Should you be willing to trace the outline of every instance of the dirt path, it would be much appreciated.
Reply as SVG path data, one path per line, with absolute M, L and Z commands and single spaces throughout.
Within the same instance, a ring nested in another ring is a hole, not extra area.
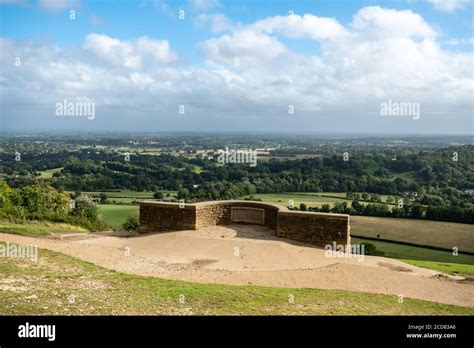
M 154 234 L 127 238 L 115 236 L 93 236 L 80 240 L 62 240 L 27 237 L 0 233 L 0 240 L 15 243 L 35 245 L 41 248 L 57 251 L 85 260 L 104 267 L 128 273 L 197 282 L 246 285 L 250 284 L 276 287 L 338 289 L 362 292 L 386 294 L 456 305 L 474 307 L 474 284 L 462 283 L 449 279 L 440 279 L 438 272 L 410 265 L 396 260 L 380 257 L 366 256 L 363 260 L 352 257 L 327 257 L 323 249 L 275 237 L 271 231 L 262 227 L 237 225 L 235 226 L 216 226 L 195 231 L 185 231 Z

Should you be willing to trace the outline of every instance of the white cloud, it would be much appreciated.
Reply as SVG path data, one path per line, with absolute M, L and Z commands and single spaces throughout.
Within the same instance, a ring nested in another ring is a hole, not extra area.
M 146 60 L 151 64 L 167 64 L 177 60 L 177 54 L 171 50 L 168 40 L 152 40 L 145 36 L 139 38 L 133 41 L 119 40 L 105 35 L 92 33 L 86 36 L 85 42 L 83 46 L 85 50 L 90 52 L 99 60 L 116 67 L 125 67 L 133 69 L 138 69 L 142 67 L 144 60 Z
M 368 7 L 356 12 L 351 23 L 344 25 L 332 18 L 318 17 L 311 14 L 268 17 L 246 25 L 234 23 L 225 17 L 201 17 L 219 34 L 197 45 L 206 61 L 202 67 L 181 62 L 167 40 L 156 40 L 145 36 L 127 40 L 94 33 L 87 35 L 82 46 L 68 49 L 51 45 L 0 39 L 0 96 L 5 102 L 4 113 L 11 123 L 39 118 L 37 125 L 57 126 L 57 121 L 50 110 L 59 99 L 89 98 L 97 103 L 97 116 L 93 124 L 101 129 L 121 126 L 131 130 L 141 124 L 144 129 L 231 130 L 249 129 L 256 130 L 380 131 L 385 132 L 407 131 L 418 132 L 464 132 L 470 127 L 473 107 L 474 79 L 472 69 L 473 53 L 443 50 L 434 29 L 415 12 Z M 390 99 L 396 101 L 415 101 L 421 103 L 422 114 L 419 121 L 382 119 L 379 115 L 379 103 Z M 318 48 L 311 52 L 311 45 L 304 41 L 306 52 L 296 52 L 282 44 L 292 39 L 313 40 Z M 186 116 L 177 118 L 177 106 L 186 105 Z M 290 118 L 287 112 L 289 104 L 295 105 L 296 113 Z M 23 58 L 21 67 L 14 67 L 15 56 Z M 235 58 L 239 58 L 239 66 L 234 66 Z
M 247 66 L 270 61 L 274 59 L 285 52 L 286 48 L 276 39 L 264 34 L 257 33 L 251 30 L 241 30 L 229 35 L 224 35 L 219 38 L 210 39 L 199 45 L 200 50 L 205 57 L 218 62 L 226 64 L 234 65 L 236 57 L 240 64 Z
M 55 11 L 67 9 L 73 9 L 77 8 L 80 4 L 79 0 L 38 0 L 38 6 L 42 9 L 49 11 Z
M 284 16 L 268 17 L 255 23 L 251 27 L 253 30 L 270 34 L 279 34 L 287 37 L 298 38 L 303 38 L 305 37 L 317 40 L 331 39 L 335 39 L 347 36 L 348 34 L 347 30 L 335 19 L 315 16 L 310 14 L 305 14 L 304 16 L 294 15 Z
M 203 11 L 207 11 L 212 9 L 217 8 L 222 6 L 219 1 L 220 0 L 190 0 L 190 4 L 192 8 L 198 10 Z
M 378 6 L 366 7 L 358 11 L 355 15 L 352 24 L 353 28 L 367 37 L 384 37 L 382 38 L 393 37 L 420 38 L 432 38 L 436 35 L 435 32 L 421 16 L 409 10 L 401 10 L 385 9 Z
M 243 26 L 239 23 L 235 23 L 231 21 L 228 17 L 222 14 L 211 14 L 203 13 L 198 15 L 195 20 L 195 24 L 199 27 L 203 27 L 209 25 L 213 33 L 218 33 L 228 31 L 233 31 Z
M 465 8 L 469 4 L 470 0 L 428 0 L 433 6 L 435 9 L 441 11 L 450 13 Z
M 451 46 L 470 45 L 474 45 L 474 37 L 470 37 L 472 38 L 458 39 L 452 39 L 445 41 L 445 43 Z

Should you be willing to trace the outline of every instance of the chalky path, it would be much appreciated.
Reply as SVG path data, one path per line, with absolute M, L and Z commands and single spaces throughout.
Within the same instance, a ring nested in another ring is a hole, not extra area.
M 34 244 L 39 247 L 64 253 L 110 269 L 128 273 L 197 282 L 243 285 L 258 285 L 275 287 L 337 289 L 362 292 L 394 295 L 468 307 L 474 307 L 474 284 L 457 281 L 444 277 L 440 278 L 438 272 L 414 266 L 395 260 L 381 257 L 367 256 L 361 261 L 354 257 L 326 257 L 324 249 L 318 248 L 276 237 L 273 231 L 261 226 L 243 225 L 215 226 L 194 231 L 185 231 L 150 234 L 131 237 L 122 237 L 112 234 L 95 234 L 82 239 L 54 239 L 26 237 L 0 233 L 0 240 L 24 244 Z

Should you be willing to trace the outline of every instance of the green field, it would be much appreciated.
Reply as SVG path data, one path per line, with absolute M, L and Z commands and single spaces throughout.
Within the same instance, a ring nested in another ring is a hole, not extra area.
M 474 230 L 473 225 L 467 224 L 436 221 L 411 219 L 390 218 L 363 216 L 352 216 L 350 217 L 351 235 L 363 237 L 378 238 L 387 240 L 431 246 L 451 250 L 456 247 L 461 251 L 474 252 Z
M 2 293 L 0 297 L 0 315 L 461 315 L 474 315 L 474 309 L 406 298 L 401 304 L 396 296 L 362 293 L 336 290 L 271 288 L 256 286 L 237 286 L 193 283 L 133 275 L 112 271 L 78 259 L 59 253 L 41 249 L 39 253 L 41 262 L 34 262 L 26 259 L 10 258 L 0 258 L 0 266 Z
M 104 193 L 107 195 L 109 203 L 127 203 L 129 204 L 135 201 L 136 202 L 143 200 L 153 199 L 154 192 L 148 191 L 140 192 L 136 191 L 122 190 L 117 190 L 115 191 L 88 191 L 83 193 L 91 195 L 95 199 L 100 199 L 100 194 Z M 161 190 L 165 196 L 169 193 L 172 196 L 176 194 L 176 191 L 167 191 Z M 72 193 L 71 191 L 67 193 Z
M 315 207 L 320 207 L 324 204 L 329 204 L 332 208 L 334 205 L 334 203 L 341 203 L 345 201 L 350 205 L 352 201 L 344 199 L 345 193 L 343 197 L 332 196 L 334 197 L 323 197 L 321 192 L 317 194 L 305 193 L 285 193 L 283 194 L 255 194 L 253 195 L 255 199 L 260 199 L 264 202 L 283 205 L 288 206 L 290 200 L 294 200 L 293 201 L 294 206 L 299 208 L 300 203 L 304 203 L 308 206 Z
M 389 242 L 376 241 L 360 238 L 351 237 L 351 243 L 358 244 L 363 242 L 374 244 L 378 251 L 383 252 L 383 256 L 400 260 L 407 263 L 417 266 L 431 269 L 445 273 L 473 278 L 474 276 L 474 255 L 460 254 L 454 256 L 451 252 L 435 250 L 427 248 L 412 246 Z
M 132 215 L 139 210 L 139 205 L 120 205 L 106 204 L 104 205 L 98 205 L 101 215 L 102 219 L 112 227 L 117 227 L 124 223 L 128 217 Z
M 351 215 L 351 234 L 355 236 L 377 238 L 442 248 L 451 250 L 453 247 L 457 247 L 459 251 L 474 252 L 474 229 L 472 225 L 466 224 L 414 219 L 389 218 Z M 332 207 L 335 204 L 346 201 L 349 206 L 352 201 L 344 199 L 346 193 L 328 192 L 322 192 L 318 193 L 255 194 L 254 197 L 268 203 L 278 204 L 287 206 L 290 199 L 294 200 L 294 206 L 299 208 L 300 203 L 304 203 L 308 206 L 319 207 L 323 204 L 328 204 Z M 386 196 L 381 195 L 382 200 L 386 200 Z
M 53 177 L 53 173 L 54 174 L 61 171 L 64 168 L 62 167 L 60 168 L 56 168 L 43 171 L 40 171 L 40 178 L 45 179 L 49 179 Z
M 255 199 L 260 199 L 265 202 L 287 206 L 289 204 L 289 200 L 293 200 L 295 207 L 299 208 L 300 203 L 305 203 L 309 207 L 320 207 L 324 204 L 329 204 L 332 209 L 335 203 L 339 203 L 346 202 L 350 206 L 353 200 L 346 199 L 346 193 L 342 192 L 321 192 L 307 193 L 297 192 L 291 193 L 265 194 L 255 194 L 253 195 Z M 388 195 L 379 195 L 383 203 L 386 202 Z M 370 201 L 359 201 L 363 204 L 371 203 Z M 387 203 L 390 207 L 395 204 Z

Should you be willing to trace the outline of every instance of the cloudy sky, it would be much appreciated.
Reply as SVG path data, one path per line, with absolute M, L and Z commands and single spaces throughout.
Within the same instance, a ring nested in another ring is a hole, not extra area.
M 97 1 L 75 0 L 0 0 L 0 93 L 1 105 L 0 130 L 35 131 L 135 131 L 274 132 L 440 134 L 473 134 L 474 54 L 474 35 L 473 2 L 469 0 L 402 0 L 394 1 L 318 0 L 286 1 L 242 0 L 238 1 L 214 0 Z M 95 117 L 57 116 L 56 105 L 65 102 L 95 105 Z M 419 105 L 419 115 L 405 114 L 388 116 L 381 114 L 381 104 Z

